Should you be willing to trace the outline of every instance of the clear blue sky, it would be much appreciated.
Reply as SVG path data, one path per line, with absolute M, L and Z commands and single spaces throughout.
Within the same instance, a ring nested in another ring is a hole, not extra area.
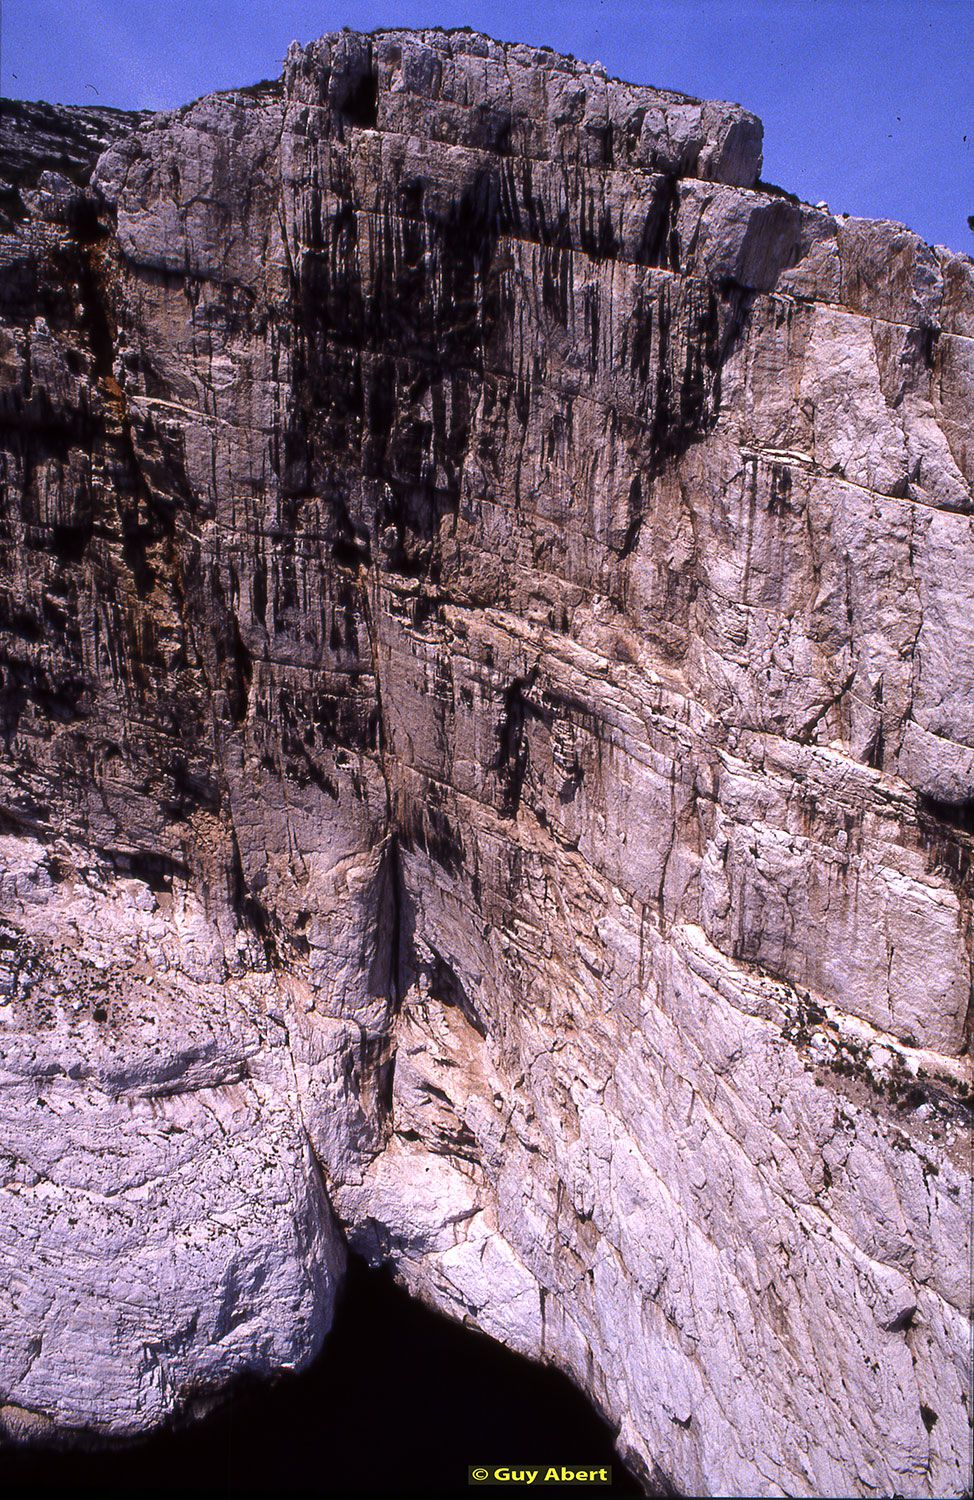
M 736 100 L 760 115 L 765 123 L 765 177 L 811 201 L 827 200 L 834 211 L 903 220 L 929 240 L 974 253 L 974 235 L 966 220 L 974 211 L 974 0 L 531 0 L 170 0 L 2 0 L 0 91 L 10 96 L 148 108 L 172 107 L 208 91 L 276 76 L 288 44 L 343 27 L 469 25 L 503 39 L 543 43 L 604 64 L 611 74 L 707 97 Z

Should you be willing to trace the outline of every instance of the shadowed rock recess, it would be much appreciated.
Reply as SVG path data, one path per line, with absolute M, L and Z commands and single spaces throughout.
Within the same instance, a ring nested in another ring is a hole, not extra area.
M 303 1367 L 322 1346 L 349 1243 L 429 1303 L 570 1374 L 610 1419 L 647 1488 L 725 1495 L 956 1496 L 968 1481 L 970 1187 L 966 1168 L 974 785 L 973 264 L 892 224 L 833 217 L 759 181 L 761 126 L 744 110 L 608 80 L 600 67 L 469 33 L 339 33 L 289 52 L 283 78 L 152 116 L 7 103 L 2 115 L 0 326 L 0 1015 L 3 1019 L 0 1418 L 14 1440 L 131 1435 L 206 1406 L 237 1375 Z

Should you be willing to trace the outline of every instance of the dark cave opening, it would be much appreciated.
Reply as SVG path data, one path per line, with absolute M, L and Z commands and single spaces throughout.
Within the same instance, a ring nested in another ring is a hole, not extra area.
M 643 1492 L 613 1449 L 612 1431 L 565 1376 L 535 1364 L 422 1306 L 396 1285 L 387 1271 L 372 1271 L 353 1258 L 325 1352 L 307 1372 L 267 1385 L 242 1386 L 216 1412 L 194 1425 L 123 1448 L 91 1453 L 17 1449 L 0 1451 L 0 1489 L 5 1495 L 196 1496 L 386 1495 L 466 1495 L 469 1464 L 612 1466 L 612 1484 L 570 1487 L 573 1494 L 637 1495 Z M 502 1489 L 524 1492 L 529 1486 L 508 1484 Z

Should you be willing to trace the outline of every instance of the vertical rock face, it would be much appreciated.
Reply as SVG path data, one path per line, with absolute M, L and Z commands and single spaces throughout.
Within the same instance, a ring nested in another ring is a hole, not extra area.
M 974 766 L 973 267 L 894 225 L 833 218 L 759 182 L 760 125 L 742 110 L 609 81 L 599 69 L 474 33 L 339 34 L 290 52 L 283 79 L 150 118 L 5 105 L 0 360 L 4 492 L 0 526 L 0 984 L 3 1175 L 0 1414 L 13 1434 L 141 1431 L 203 1400 L 239 1372 L 301 1366 L 321 1345 L 347 1239 L 429 1302 L 572 1374 L 614 1422 L 649 1486 L 713 1494 L 960 1495 L 967 1481 L 970 1203 L 966 1172 Z

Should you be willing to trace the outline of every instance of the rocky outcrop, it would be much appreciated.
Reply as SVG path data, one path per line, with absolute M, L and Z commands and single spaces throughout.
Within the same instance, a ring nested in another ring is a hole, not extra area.
M 968 1478 L 970 1200 L 963 1110 L 969 1094 L 974 698 L 971 402 L 973 267 L 897 226 L 834 218 L 760 182 L 760 126 L 745 111 L 609 81 L 599 68 L 467 33 L 338 34 L 290 52 L 283 79 L 151 117 L 5 106 L 0 371 L 4 496 L 0 534 L 3 1112 L 1 1411 L 10 1433 L 134 1433 L 204 1403 L 237 1373 L 302 1366 L 322 1344 L 347 1240 L 429 1302 L 572 1374 L 620 1429 L 620 1446 L 652 1487 L 713 1494 L 960 1495 Z

